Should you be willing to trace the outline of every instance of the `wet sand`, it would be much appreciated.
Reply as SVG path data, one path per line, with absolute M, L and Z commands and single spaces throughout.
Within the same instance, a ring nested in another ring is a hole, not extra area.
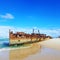
M 20 49 L 21 48 L 13 50 L 8 51 L 10 50 L 6 51 L 0 51 L 0 60 L 60 60 L 60 39 L 52 39 L 48 40 L 38 43 L 33 44 L 32 46 L 28 48 L 24 48 Z
M 39 43 L 41 47 L 41 49 L 38 53 L 37 51 L 37 54 L 29 56 L 29 57 L 24 60 L 60 60 L 60 38 L 54 38 L 56 39 L 45 40 L 47 41 L 39 42 Z
M 41 51 L 37 52 L 37 54 L 33 55 L 30 56 L 25 59 L 26 60 L 60 60 L 60 51 L 58 51 L 48 48 L 42 47 Z
M 40 46 L 38 44 L 34 44 L 29 48 L 25 48 L 21 49 L 13 50 L 10 51 L 10 58 L 8 59 L 13 60 L 24 60 L 24 58 L 26 58 L 30 55 L 36 54 L 40 49 Z
M 9 60 L 9 51 L 0 51 L 0 60 Z

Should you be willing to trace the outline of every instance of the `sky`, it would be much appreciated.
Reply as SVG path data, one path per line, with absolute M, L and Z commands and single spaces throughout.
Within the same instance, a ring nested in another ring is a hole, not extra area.
M 36 28 L 41 30 L 43 34 L 44 32 L 48 34 L 49 36 L 49 34 L 52 35 L 56 36 L 54 35 L 58 36 L 60 31 L 60 1 L 58 0 L 0 0 L 0 36 L 3 36 L 4 33 L 7 37 L 7 35 L 5 33 L 5 31 L 6 33 L 9 28 L 17 30 L 28 31 L 28 30 L 31 31 L 31 29 Z

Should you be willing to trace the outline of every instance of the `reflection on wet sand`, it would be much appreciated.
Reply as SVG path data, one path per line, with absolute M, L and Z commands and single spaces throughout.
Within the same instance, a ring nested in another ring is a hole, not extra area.
M 29 55 L 36 54 L 40 49 L 40 45 L 36 43 L 37 44 L 33 44 L 30 48 L 27 48 L 18 49 L 14 50 L 11 50 L 9 54 L 10 54 L 10 56 L 9 60 L 24 60 L 25 57 L 26 59 Z

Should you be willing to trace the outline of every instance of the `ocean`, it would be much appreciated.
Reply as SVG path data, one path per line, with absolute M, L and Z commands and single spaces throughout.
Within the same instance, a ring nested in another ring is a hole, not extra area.
M 9 38 L 1 38 L 0 41 L 0 49 L 3 48 L 9 47 Z
M 9 46 L 9 38 L 1 38 L 0 41 L 0 51 L 12 50 L 24 48 L 28 48 L 31 47 L 32 44 L 25 45 L 13 46 Z

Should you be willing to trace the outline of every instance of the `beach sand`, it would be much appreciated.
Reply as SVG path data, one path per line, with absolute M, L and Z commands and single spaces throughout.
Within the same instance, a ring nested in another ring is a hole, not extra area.
M 29 57 L 27 56 L 35 54 L 40 50 L 40 46 L 38 44 L 34 44 L 29 48 L 25 48 L 14 50 L 10 50 L 10 58 L 8 59 L 13 60 L 24 60 L 24 58 Z
M 54 38 L 56 39 L 45 40 L 47 41 L 39 42 L 39 43 L 41 47 L 41 51 L 37 52 L 37 54 L 30 56 L 24 60 L 60 60 L 60 38 Z
M 44 46 L 48 48 L 52 48 L 56 50 L 59 50 L 60 52 L 60 38 L 53 38 L 55 39 L 50 39 L 46 41 L 40 42 L 38 43 L 42 46 Z
M 0 51 L 0 60 L 60 60 L 60 39 L 58 38 L 54 38 L 56 39 L 52 39 L 44 41 L 38 43 L 34 43 L 31 47 L 27 48 L 22 48 L 11 50 L 4 51 Z

